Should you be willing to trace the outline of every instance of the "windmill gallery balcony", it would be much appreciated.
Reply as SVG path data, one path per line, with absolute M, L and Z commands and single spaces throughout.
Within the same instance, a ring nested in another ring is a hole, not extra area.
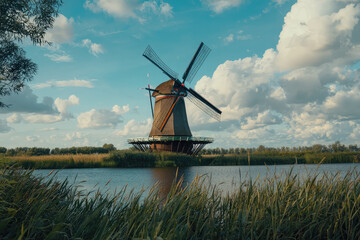
M 141 151 L 167 151 L 184 153 L 192 155 L 196 155 L 205 145 L 213 142 L 215 139 L 207 137 L 177 136 L 155 136 L 157 137 L 137 138 L 128 139 L 128 143 L 133 145 L 137 149 Z

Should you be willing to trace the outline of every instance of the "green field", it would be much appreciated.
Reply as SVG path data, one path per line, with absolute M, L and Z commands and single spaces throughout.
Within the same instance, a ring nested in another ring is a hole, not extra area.
M 263 182 L 251 181 L 243 183 L 236 192 L 230 195 L 221 195 L 218 189 L 205 184 L 206 178 L 197 178 L 186 188 L 181 188 L 181 182 L 173 185 L 169 193 L 165 198 L 161 198 L 155 185 L 148 195 L 122 190 L 116 194 L 95 192 L 90 196 L 81 192 L 67 182 L 56 182 L 51 175 L 43 178 L 34 177 L 31 170 L 26 171 L 10 167 L 1 167 L 0 172 L 0 239 L 360 239 L 360 177 L 355 171 L 343 177 L 339 175 L 309 176 L 302 182 L 294 173 L 289 173 L 285 179 L 280 181 L 273 178 L 267 178 Z

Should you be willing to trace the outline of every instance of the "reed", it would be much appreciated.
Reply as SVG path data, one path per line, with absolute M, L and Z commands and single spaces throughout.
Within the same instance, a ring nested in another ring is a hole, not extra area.
M 207 179 L 198 177 L 187 187 L 183 187 L 181 181 L 174 184 L 165 199 L 161 199 L 158 188 L 154 186 L 146 196 L 141 192 L 128 191 L 125 186 L 117 193 L 106 193 L 94 192 L 90 194 L 77 191 L 77 187 L 66 182 L 56 182 L 52 176 L 40 178 L 33 176 L 30 170 L 16 169 L 12 167 L 1 168 L 0 189 L 0 239 L 176 239 L 360 239 L 360 181 L 358 173 L 350 172 L 342 178 L 339 174 L 331 175 L 324 174 L 321 178 L 317 175 L 309 176 L 301 181 L 298 176 L 290 172 L 284 178 L 270 177 L 262 181 L 257 180 L 244 182 L 234 194 L 223 194 L 215 187 L 206 183 Z
M 200 165 L 205 166 L 246 165 L 259 165 L 301 164 L 317 164 L 323 159 L 323 163 L 358 163 L 360 157 L 358 152 L 313 153 L 303 153 L 299 154 L 291 153 L 265 153 L 212 155 L 188 156 L 190 155 L 167 152 L 142 152 L 126 150 L 113 151 L 108 154 L 78 154 L 56 155 L 28 156 L 0 156 L 0 163 L 5 162 L 12 161 L 25 168 L 49 169 L 62 168 L 82 168 L 105 167 L 119 167 L 123 168 L 136 167 L 177 167 L 196 166 Z
M 7 160 L 15 162 L 25 168 L 35 168 L 39 169 L 44 168 L 54 169 L 63 168 L 70 168 L 93 167 L 106 167 L 107 165 L 103 163 L 104 158 L 108 157 L 110 154 L 67 154 L 65 155 L 53 155 L 31 156 L 18 156 L 6 157 Z

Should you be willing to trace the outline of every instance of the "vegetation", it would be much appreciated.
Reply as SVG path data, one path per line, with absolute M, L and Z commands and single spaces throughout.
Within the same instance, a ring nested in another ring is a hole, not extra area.
M 7 162 L 14 162 L 19 165 L 20 165 L 24 168 L 47 169 L 77 168 L 91 168 L 110 167 L 114 167 L 109 163 L 104 163 L 104 158 L 109 156 L 109 154 L 69 154 L 67 155 L 54 155 L 32 156 L 18 156 L 3 158 L 3 161 Z
M 188 186 L 184 188 L 181 182 L 173 185 L 169 193 L 163 200 L 155 185 L 145 197 L 142 192 L 126 191 L 126 186 L 118 193 L 91 193 L 77 192 L 76 186 L 69 185 L 67 181 L 57 182 L 50 176 L 42 178 L 33 176 L 31 171 L 6 167 L 0 169 L 0 239 L 7 239 L 173 239 L 360 239 L 360 183 L 358 173 L 352 172 L 343 177 L 339 175 L 310 176 L 302 181 L 294 174 L 290 172 L 283 181 L 275 178 L 267 178 L 262 182 L 254 181 L 244 182 L 234 194 L 223 196 L 218 189 L 207 184 L 204 178 L 197 178 Z
M 60 148 L 51 149 L 47 148 L 27 148 L 25 147 L 12 149 L 0 148 L 0 161 L 7 162 L 14 161 L 26 168 L 82 168 L 105 167 L 181 167 L 202 165 L 207 166 L 236 165 L 261 165 L 265 164 L 269 165 L 292 164 L 316 164 L 321 161 L 324 163 L 359 163 L 360 153 L 356 145 L 349 145 L 348 147 L 336 142 L 330 150 L 324 146 L 320 148 L 314 147 L 305 147 L 294 149 L 281 148 L 275 151 L 273 148 L 260 147 L 256 149 L 245 149 L 237 151 L 237 149 L 207 149 L 197 156 L 192 156 L 167 152 L 140 152 L 132 149 L 126 150 L 116 150 L 113 144 L 105 144 L 101 147 L 82 147 Z M 215 153 L 213 154 L 204 154 L 206 153 Z
M 30 147 L 19 147 L 11 149 L 7 149 L 3 147 L 0 147 L 0 153 L 5 153 L 5 156 L 32 156 L 51 155 L 49 154 L 56 155 L 79 154 L 91 154 L 108 153 L 112 151 L 117 150 L 116 149 L 113 144 L 105 144 L 101 147 L 93 147 L 87 146 L 81 147 L 59 148 L 52 149 L 48 148 Z
M 25 52 L 22 48 L 18 46 L 16 42 L 21 42 L 26 39 L 31 41 L 34 44 L 42 44 L 47 43 L 45 39 L 45 34 L 46 30 L 52 27 L 54 22 L 54 17 L 58 15 L 58 10 L 62 3 L 62 0 L 49 0 L 45 1 L 41 0 L 26 1 L 20 0 L 1 0 L 0 3 L 0 97 L 14 93 L 20 92 L 24 86 L 24 82 L 32 80 L 37 70 L 37 66 L 29 59 L 25 57 Z M 0 108 L 9 106 L 0 101 Z

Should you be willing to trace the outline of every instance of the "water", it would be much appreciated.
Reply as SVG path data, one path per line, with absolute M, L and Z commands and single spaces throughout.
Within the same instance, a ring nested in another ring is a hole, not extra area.
M 330 164 L 314 165 L 310 164 L 298 165 L 257 166 L 199 166 L 183 168 L 100 168 L 65 169 L 57 171 L 56 178 L 61 181 L 67 178 L 70 183 L 81 184 L 80 190 L 89 191 L 94 191 L 98 189 L 102 192 L 115 192 L 127 185 L 127 189 L 134 189 L 136 193 L 142 189 L 147 189 L 146 193 L 154 184 L 158 184 L 163 195 L 167 194 L 175 178 L 178 170 L 178 176 L 183 176 L 184 180 L 184 185 L 191 183 L 196 176 L 204 176 L 212 185 L 216 185 L 218 189 L 224 192 L 232 192 L 245 181 L 259 179 L 260 181 L 267 177 L 272 177 L 277 176 L 280 180 L 288 172 L 292 169 L 293 173 L 298 175 L 300 180 L 309 175 L 318 174 L 320 178 L 323 174 L 333 175 L 337 173 L 343 176 L 350 170 L 355 170 L 360 172 L 360 163 L 352 164 Z M 35 170 L 34 174 L 42 176 L 47 176 L 52 170 Z

